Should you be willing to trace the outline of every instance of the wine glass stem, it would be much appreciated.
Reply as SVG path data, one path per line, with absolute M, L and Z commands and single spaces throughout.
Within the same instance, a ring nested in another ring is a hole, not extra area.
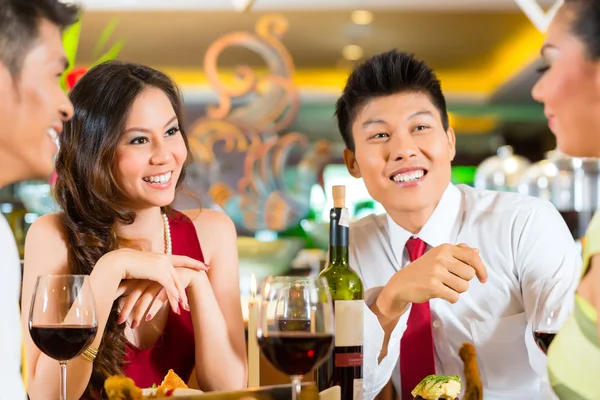
M 67 398 L 66 387 L 67 365 L 67 361 L 60 361 L 60 400 L 66 400 Z
M 301 387 L 302 375 L 293 375 L 291 376 L 292 384 L 292 400 L 299 400 L 301 391 Z

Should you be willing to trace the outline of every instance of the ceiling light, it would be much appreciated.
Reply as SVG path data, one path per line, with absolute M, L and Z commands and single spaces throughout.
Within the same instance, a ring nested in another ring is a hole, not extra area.
M 364 10 L 356 10 L 352 12 L 351 17 L 352 22 L 358 25 L 367 25 L 371 23 L 373 19 L 373 15 L 370 11 Z
M 348 60 L 355 61 L 361 59 L 363 56 L 363 50 L 360 46 L 356 45 L 348 45 L 343 48 L 342 53 L 343 57 Z

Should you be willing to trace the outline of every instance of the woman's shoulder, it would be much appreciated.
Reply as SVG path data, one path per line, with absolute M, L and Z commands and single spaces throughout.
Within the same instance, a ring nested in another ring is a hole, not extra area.
M 25 243 L 25 265 L 26 269 L 39 268 L 38 273 L 64 273 L 66 267 L 67 253 L 67 246 L 63 226 L 62 213 L 45 214 L 37 219 L 28 230 Z
M 225 213 L 221 211 L 207 208 L 203 208 L 201 209 L 194 209 L 179 211 L 174 211 L 177 213 L 182 215 L 193 223 L 197 229 L 201 229 L 203 231 L 210 231 L 214 229 L 225 230 L 235 230 L 235 226 L 231 218 Z
M 57 234 L 62 239 L 64 230 L 63 227 L 63 212 L 57 212 L 43 215 L 36 219 L 29 229 L 27 234 L 27 238 L 33 237 L 37 237 L 39 235 Z
M 209 265 L 214 259 L 215 255 L 225 252 L 229 252 L 233 248 L 237 248 L 237 232 L 234 224 L 231 218 L 223 212 L 211 209 L 194 209 L 182 211 L 183 215 L 191 220 L 195 228 L 198 239 L 201 244 L 205 260 Z

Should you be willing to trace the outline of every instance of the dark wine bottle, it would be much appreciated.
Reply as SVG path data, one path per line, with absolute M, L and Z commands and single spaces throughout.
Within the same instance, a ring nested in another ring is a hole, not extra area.
M 328 266 L 319 275 L 327 280 L 334 304 L 335 328 L 334 350 L 330 358 L 317 369 L 316 376 L 319 392 L 339 384 L 341 390 L 341 400 L 363 400 L 363 309 L 364 305 L 363 294 L 363 284 L 357 273 L 349 267 L 349 215 L 345 203 L 345 186 L 333 186 L 334 207 L 330 211 L 330 237 L 329 260 Z

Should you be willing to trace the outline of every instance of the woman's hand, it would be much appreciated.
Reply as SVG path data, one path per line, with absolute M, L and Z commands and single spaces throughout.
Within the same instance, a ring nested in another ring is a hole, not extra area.
M 174 312 L 179 313 L 179 303 L 185 309 L 189 309 L 189 304 L 185 291 L 186 287 L 175 270 L 176 267 L 193 271 L 205 270 L 209 268 L 203 263 L 190 257 L 174 255 L 168 255 L 130 249 L 120 249 L 108 253 L 101 258 L 96 265 L 95 270 L 103 270 L 109 268 L 118 270 L 120 280 L 143 280 L 155 282 L 165 289 L 165 294 Z M 144 293 L 148 287 L 139 295 Z
M 148 280 L 126 280 L 121 283 L 117 293 L 117 297 L 119 301 L 119 315 L 118 324 L 122 324 L 131 318 L 130 326 L 133 329 L 137 328 L 142 320 L 149 321 L 158 311 L 168 299 L 165 288 L 160 284 L 156 282 Z
M 156 282 L 148 280 L 127 280 L 122 282 L 117 293 L 119 300 L 119 324 L 131 319 L 131 328 L 134 329 L 138 326 L 142 320 L 149 321 L 156 315 L 168 299 L 166 290 L 162 285 Z M 197 275 L 199 271 L 183 267 L 176 267 L 175 270 L 179 278 L 181 285 L 186 289 L 191 286 L 193 278 Z M 209 268 L 205 265 L 204 272 Z M 190 307 L 184 307 L 188 312 Z

